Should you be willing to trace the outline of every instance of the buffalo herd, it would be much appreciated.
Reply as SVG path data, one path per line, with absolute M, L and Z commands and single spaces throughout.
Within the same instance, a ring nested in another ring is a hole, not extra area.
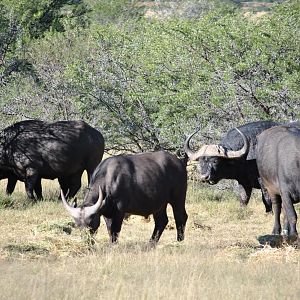
M 275 219 L 273 235 L 283 235 L 293 241 L 297 239 L 297 215 L 293 205 L 300 200 L 300 123 L 283 123 L 268 121 L 260 121 L 249 123 L 229 130 L 218 144 L 206 145 L 195 151 L 191 149 L 190 141 L 197 131 L 188 136 L 184 143 L 185 159 L 180 159 L 164 150 L 131 155 L 120 155 L 109 157 L 101 162 L 104 151 L 104 138 L 100 132 L 83 121 L 61 121 L 50 123 L 34 120 L 28 120 L 13 124 L 0 132 L 0 179 L 7 178 L 6 194 L 13 193 L 17 180 L 24 181 L 27 195 L 32 200 L 42 199 L 42 190 L 41 179 L 58 179 L 61 190 L 61 198 L 64 206 L 80 228 L 88 228 L 92 234 L 96 232 L 100 224 L 100 215 L 104 217 L 111 241 L 116 243 L 124 217 L 128 214 L 146 216 L 153 215 L 155 225 L 150 241 L 154 246 L 158 241 L 168 222 L 166 210 L 168 204 L 172 206 L 177 232 L 177 240 L 182 242 L 188 216 L 185 209 L 185 202 L 187 186 L 187 175 L 186 166 L 187 158 L 197 162 L 201 180 L 213 185 L 224 179 L 233 179 L 238 182 L 241 207 L 247 205 L 253 188 L 260 189 L 266 212 L 274 212 Z M 81 186 L 81 177 L 85 170 L 88 176 L 88 187 L 83 202 L 79 207 L 70 205 L 67 199 L 75 196 Z M 280 216 L 282 208 L 286 214 L 283 229 L 281 229 Z

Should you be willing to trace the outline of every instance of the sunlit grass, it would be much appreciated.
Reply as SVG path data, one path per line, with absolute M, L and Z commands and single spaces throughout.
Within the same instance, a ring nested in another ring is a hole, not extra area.
M 64 210 L 61 202 L 57 200 L 59 189 L 56 181 L 43 181 L 45 200 L 33 205 L 26 199 L 23 184 L 18 184 L 16 191 L 9 199 L 4 195 L 4 184 L 2 180 L 0 200 L 12 203 L 0 209 L 0 284 L 1 294 L 0 299 L 165 299 L 261 299 L 298 299 L 300 295 L 300 282 L 299 249 L 286 245 L 276 248 L 260 244 L 258 238 L 271 232 L 273 224 L 273 216 L 264 214 L 264 207 L 256 192 L 245 210 L 240 208 L 236 194 L 230 190 L 218 190 L 214 187 L 201 186 L 196 182 L 190 182 L 187 198 L 187 211 L 189 215 L 186 231 L 186 240 L 182 243 L 176 242 L 176 230 L 171 208 L 168 209 L 169 223 L 157 247 L 152 250 L 147 245 L 154 226 L 152 218 L 148 220 L 138 216 L 131 216 L 123 225 L 118 245 L 110 245 L 107 232 L 103 220 L 96 236 L 94 244 L 89 243 L 74 225 L 73 221 Z M 79 194 L 79 199 L 83 199 L 84 187 Z

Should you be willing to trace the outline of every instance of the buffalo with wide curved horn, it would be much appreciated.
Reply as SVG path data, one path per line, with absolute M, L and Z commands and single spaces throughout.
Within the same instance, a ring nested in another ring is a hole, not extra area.
M 233 179 L 238 181 L 239 186 L 240 204 L 247 205 L 249 201 L 253 188 L 261 189 L 262 193 L 262 198 L 267 212 L 272 212 L 272 205 L 268 194 L 259 177 L 256 161 L 256 152 L 257 136 L 265 130 L 271 127 L 278 125 L 280 123 L 269 121 L 259 121 L 255 122 L 251 122 L 230 130 L 224 135 L 219 144 L 204 145 L 198 151 L 193 151 L 190 146 L 190 142 L 192 138 L 198 131 L 188 136 L 184 144 L 184 149 L 190 160 L 197 160 L 199 164 L 200 177 L 202 181 L 212 184 L 216 184 L 223 179 Z
M 92 177 L 87 193 L 83 202 L 79 208 L 74 208 L 69 205 L 62 192 L 62 199 L 65 207 L 75 220 L 76 224 L 80 227 L 85 227 L 89 228 L 91 233 L 95 233 L 100 225 L 100 219 L 101 215 L 105 217 L 107 228 L 112 242 L 116 242 L 120 232 L 124 217 L 128 214 L 135 215 L 140 215 L 146 217 L 152 214 L 154 220 L 155 226 L 150 240 L 153 245 L 157 243 L 168 222 L 168 218 L 166 210 L 168 204 L 172 205 L 177 232 L 177 240 L 181 242 L 184 238 L 185 226 L 188 217 L 185 208 L 185 203 L 187 184 L 186 164 L 175 156 L 165 151 L 158 151 L 154 152 L 144 153 L 133 155 L 120 155 L 108 158 L 99 164 Z
M 88 220 L 100 210 L 102 206 L 105 202 L 103 198 L 103 194 L 100 186 L 99 185 L 99 190 L 98 199 L 96 203 L 90 206 L 77 207 L 73 207 L 68 203 L 62 190 L 61 191 L 61 198 L 64 206 L 69 213 L 74 219 L 77 226 L 81 228 L 86 226 L 86 220 Z
M 198 131 L 198 130 L 191 134 L 186 140 L 184 145 L 184 149 L 190 160 L 196 160 L 200 158 L 201 157 L 208 156 L 221 157 L 231 159 L 239 158 L 247 154 L 248 148 L 249 148 L 249 144 L 247 139 L 243 133 L 237 128 L 235 128 L 240 134 L 242 136 L 244 145 L 243 146 L 240 150 L 235 151 L 226 149 L 221 145 L 203 145 L 197 152 L 193 152 L 193 150 L 191 149 L 189 144 L 191 139 Z

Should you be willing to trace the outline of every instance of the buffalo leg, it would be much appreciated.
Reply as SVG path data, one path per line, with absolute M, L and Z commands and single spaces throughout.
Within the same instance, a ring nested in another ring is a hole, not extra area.
M 33 199 L 35 199 L 33 192 L 35 186 L 39 177 L 35 170 L 31 169 L 29 169 L 26 171 L 25 188 L 28 198 Z
M 99 163 L 95 164 L 95 161 L 98 161 L 98 157 L 93 159 L 92 158 L 91 156 L 90 159 L 86 168 L 87 175 L 88 179 L 88 184 L 90 183 L 92 175 L 93 175 L 94 171 L 96 168 L 98 164 Z
M 284 219 L 284 223 L 283 234 L 284 236 L 288 236 L 290 231 L 290 228 L 289 223 L 285 212 Z
M 266 197 L 266 195 L 262 190 L 262 200 L 264 204 L 266 213 L 271 213 L 273 212 L 272 208 L 272 204 L 271 201 L 267 195 Z
M 81 187 L 81 179 L 82 173 L 78 173 L 73 175 L 68 178 L 69 190 L 69 197 L 72 198 L 73 198 Z
M 288 224 L 289 224 L 289 236 L 293 238 L 295 238 L 298 236 L 296 228 L 297 220 L 297 216 L 291 197 L 287 194 L 289 193 L 282 193 L 282 204 L 285 211 L 286 216 Z
M 168 223 L 168 219 L 166 211 L 166 206 L 157 213 L 153 214 L 153 216 L 155 224 L 154 230 L 152 236 L 150 240 L 150 242 L 155 244 L 156 243 L 159 241 L 161 235 L 165 228 Z
M 65 178 L 58 178 L 58 180 L 60 185 L 61 191 L 62 189 L 64 196 L 65 194 L 66 200 L 69 196 L 69 189 L 68 180 Z M 61 199 L 60 192 L 59 194 L 59 199 Z
M 61 189 L 63 193 L 67 200 L 69 191 L 68 189 L 68 185 L 65 179 L 63 178 L 58 178 L 59 184 Z M 59 192 L 59 194 L 59 200 L 61 197 Z
M 110 232 L 111 232 L 110 236 L 111 240 L 112 243 L 116 243 L 120 232 L 121 230 L 122 223 L 124 218 L 124 213 L 119 211 L 116 211 L 111 221 Z
M 112 219 L 104 217 L 104 218 L 106 225 L 108 233 L 111 239 L 111 231 Z
M 281 224 L 280 220 L 281 208 L 281 197 L 278 195 L 277 195 L 273 197 L 272 201 L 274 212 L 274 219 L 275 217 L 274 223 L 274 227 L 272 233 L 272 234 L 276 235 L 280 235 L 281 233 Z
M 7 195 L 11 195 L 13 192 L 15 188 L 17 181 L 17 177 L 13 175 L 12 175 L 8 177 L 7 187 L 6 189 L 6 193 Z
M 258 182 L 261 188 L 262 198 L 262 200 L 265 206 L 266 212 L 267 213 L 272 213 L 272 204 L 271 199 L 261 179 L 262 178 L 258 178 Z
M 184 240 L 184 236 L 185 226 L 188 216 L 184 207 L 180 208 L 174 207 L 173 205 L 173 212 L 176 225 L 177 233 L 177 241 L 182 241 Z
M 34 189 L 37 199 L 40 200 L 43 198 L 42 194 L 42 190 L 41 179 L 40 177 L 36 182 Z
M 246 206 L 248 203 L 251 196 L 252 191 L 252 187 L 247 187 L 239 183 L 239 187 L 240 203 L 241 206 Z

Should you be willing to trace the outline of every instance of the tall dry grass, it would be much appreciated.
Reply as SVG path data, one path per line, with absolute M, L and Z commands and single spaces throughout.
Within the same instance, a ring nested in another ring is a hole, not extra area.
M 149 221 L 137 216 L 131 216 L 123 225 L 118 245 L 110 245 L 105 227 L 102 223 L 96 237 L 96 245 L 91 246 L 74 226 L 72 220 L 64 210 L 61 203 L 56 200 L 58 193 L 58 183 L 43 181 L 46 200 L 33 205 L 26 201 L 23 184 L 19 184 L 15 193 L 9 198 L 0 193 L 0 203 L 4 203 L 7 208 L 0 209 L 0 299 L 195 299 L 283 299 L 300 299 L 300 260 L 299 250 L 294 247 L 286 245 L 276 248 L 260 244 L 258 240 L 271 232 L 273 224 L 273 216 L 265 215 L 263 205 L 256 192 L 247 209 L 240 209 L 236 195 L 230 190 L 221 191 L 203 186 L 199 186 L 197 182 L 190 182 L 187 198 L 187 211 L 189 215 L 186 231 L 186 240 L 182 243 L 176 242 L 176 231 L 171 209 L 168 210 L 169 222 L 156 249 L 149 250 L 147 243 L 153 229 L 153 219 Z M 0 190 L 4 191 L 5 181 L 1 181 Z

